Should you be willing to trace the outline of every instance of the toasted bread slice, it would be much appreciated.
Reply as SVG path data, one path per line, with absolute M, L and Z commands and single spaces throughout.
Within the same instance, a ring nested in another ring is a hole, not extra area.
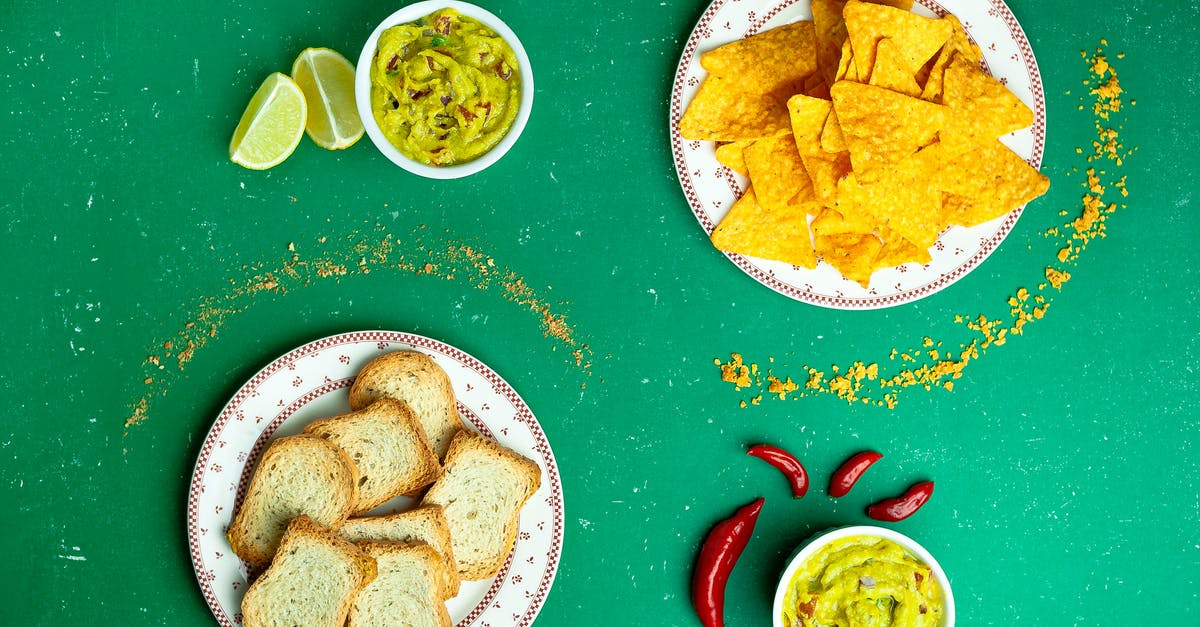
M 360 547 L 378 562 L 378 577 L 358 593 L 352 604 L 347 625 L 351 627 L 362 626 L 431 627 L 450 627 L 451 619 L 445 603 L 447 595 L 442 587 L 444 564 L 436 551 L 425 543 L 363 543 Z
M 359 373 L 350 391 L 350 404 L 353 411 L 364 408 L 377 398 L 388 397 L 405 401 L 413 409 L 440 459 L 444 459 L 451 440 L 463 426 L 457 411 L 455 397 L 448 376 L 431 358 L 420 352 L 403 350 L 384 354 L 369 362 Z
M 365 542 L 423 542 L 436 550 L 443 562 L 444 588 L 447 597 L 453 597 L 458 594 L 460 583 L 457 563 L 454 558 L 450 530 L 441 506 L 427 505 L 408 511 L 382 516 L 376 516 L 348 519 L 340 530 L 340 535 L 347 540 L 358 543 Z
M 541 470 L 536 463 L 476 433 L 464 430 L 454 437 L 446 457 L 442 476 L 425 495 L 422 505 L 441 505 L 450 528 L 453 552 L 462 580 L 479 580 L 494 576 L 503 566 L 515 540 L 521 507 L 540 486 Z
M 306 433 L 326 438 L 341 447 L 353 461 L 359 473 L 358 494 L 353 514 L 362 514 L 399 495 L 409 493 L 429 485 L 440 475 L 441 469 L 439 460 L 414 413 L 405 402 L 389 398 L 381 398 L 359 411 L 320 420 L 312 423 L 305 429 Z
M 268 569 L 249 587 L 242 601 L 243 624 L 247 627 L 272 626 L 291 627 L 296 625 L 340 627 L 344 624 L 355 595 L 377 577 L 377 564 L 371 556 L 305 516 L 300 516 L 292 521 L 283 537 L 278 553 Z
M 277 439 L 268 447 L 255 471 L 244 499 L 227 533 L 228 539 L 235 553 L 246 562 L 261 567 L 270 562 L 290 521 L 300 515 L 306 515 L 318 524 L 333 528 L 339 527 L 350 514 L 357 499 L 358 472 L 352 461 L 342 449 L 328 440 L 315 436 L 302 434 Z

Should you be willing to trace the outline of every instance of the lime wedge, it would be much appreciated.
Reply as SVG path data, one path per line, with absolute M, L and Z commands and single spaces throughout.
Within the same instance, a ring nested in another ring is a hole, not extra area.
M 299 87 L 292 79 L 278 72 L 269 75 L 252 98 L 235 131 L 230 146 L 230 160 L 249 169 L 264 170 L 279 164 L 292 154 L 303 135 L 307 114 L 307 108 L 304 95 Z
M 356 107 L 354 90 L 355 76 L 354 66 L 338 52 L 327 48 L 308 48 L 297 57 L 292 68 L 292 76 L 303 92 L 309 109 L 306 128 L 308 134 L 313 141 L 323 148 L 334 150 L 347 148 L 355 143 L 362 137 L 364 130 Z

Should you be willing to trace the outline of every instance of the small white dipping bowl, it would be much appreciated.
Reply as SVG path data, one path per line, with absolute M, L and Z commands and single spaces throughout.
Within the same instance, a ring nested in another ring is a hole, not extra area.
M 921 545 L 909 537 L 890 529 L 873 526 L 849 526 L 819 532 L 804 542 L 791 557 L 779 581 L 774 598 L 772 620 L 774 627 L 784 627 L 782 614 L 785 595 L 792 579 L 803 563 L 821 549 L 834 541 L 851 536 L 872 536 L 889 540 L 905 548 L 922 562 L 929 566 L 943 593 L 944 609 L 942 627 L 955 627 L 955 605 L 949 581 L 944 571 L 933 556 Z
M 452 179 L 464 177 L 485 169 L 500 159 L 514 145 L 527 123 L 533 104 L 534 80 L 528 56 L 516 34 L 501 20 L 486 10 L 471 4 L 454 0 L 428 0 L 409 5 L 393 13 L 377 26 L 365 43 L 356 66 L 355 89 L 356 105 L 366 133 L 381 153 L 401 168 L 423 177 L 435 179 Z M 378 40 L 382 32 L 390 27 L 411 22 L 444 8 L 451 8 L 486 25 L 506 41 L 517 57 L 521 82 L 521 98 L 517 117 L 506 135 L 488 152 L 471 161 L 448 166 L 431 166 L 410 159 L 389 142 L 380 129 L 372 112 L 370 99 L 371 85 L 370 71 Z

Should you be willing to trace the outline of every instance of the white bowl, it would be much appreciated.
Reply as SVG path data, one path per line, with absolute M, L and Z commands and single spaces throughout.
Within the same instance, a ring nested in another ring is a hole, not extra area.
M 384 156 L 403 169 L 426 178 L 441 179 L 461 178 L 485 169 L 497 161 L 514 145 L 527 123 L 533 105 L 534 81 L 529 59 L 517 35 L 501 20 L 486 10 L 471 4 L 454 0 L 428 0 L 409 5 L 393 13 L 377 26 L 365 43 L 356 66 L 355 93 L 357 108 L 367 135 Z M 390 27 L 411 22 L 443 8 L 451 8 L 466 16 L 480 21 L 504 39 L 516 54 L 521 80 L 521 98 L 517 117 L 506 135 L 491 150 L 475 159 L 459 164 L 447 166 L 431 166 L 412 160 L 404 155 L 384 136 L 373 115 L 370 100 L 371 84 L 370 71 L 378 39 L 382 32 Z
M 890 529 L 873 526 L 848 526 L 820 532 L 808 539 L 794 552 L 777 585 L 772 611 L 772 622 L 775 627 L 784 627 L 782 615 L 784 598 L 792 578 L 804 562 L 822 548 L 836 540 L 848 537 L 863 535 L 877 537 L 892 541 L 906 549 L 929 567 L 942 590 L 944 605 L 942 627 L 953 627 L 955 623 L 955 606 L 949 580 L 942 568 L 931 554 L 917 542 L 909 537 Z

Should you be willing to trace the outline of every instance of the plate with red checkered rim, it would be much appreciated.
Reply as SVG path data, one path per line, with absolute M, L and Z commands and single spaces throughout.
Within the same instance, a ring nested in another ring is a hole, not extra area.
M 242 625 L 240 603 L 253 573 L 232 551 L 225 535 L 262 451 L 274 438 L 298 433 L 311 421 L 349 411 L 348 391 L 358 371 L 373 358 L 396 349 L 426 352 L 449 375 L 465 425 L 536 461 L 542 470 L 541 486 L 522 508 L 517 539 L 501 571 L 492 579 L 462 583 L 460 593 L 446 604 L 457 627 L 531 624 L 541 608 L 555 578 L 562 548 L 564 524 L 563 493 L 556 460 L 539 422 L 515 390 L 488 366 L 457 348 L 423 336 L 393 331 L 366 331 L 341 334 L 310 342 L 279 357 L 251 378 L 219 413 L 200 450 L 190 487 L 187 510 L 188 543 L 198 584 L 218 623 L 227 626 Z M 401 496 L 371 513 L 382 514 L 412 507 L 412 501 Z
M 841 276 L 832 266 L 820 260 L 815 270 L 733 253 L 725 256 L 755 281 L 795 300 L 836 309 L 876 309 L 904 304 L 933 294 L 957 281 L 982 263 L 1004 240 L 1022 213 L 1022 206 L 1005 215 L 971 228 L 955 226 L 944 230 L 930 251 L 932 259 L 928 264 L 911 263 L 874 272 L 867 288 Z M 698 61 L 701 54 L 725 44 L 794 21 L 811 19 L 810 0 L 716 0 L 705 10 L 687 41 L 676 72 L 670 100 L 670 140 L 676 168 L 685 197 L 705 233 L 710 234 L 748 185 L 748 180 L 716 161 L 714 142 L 686 140 L 679 135 L 678 122 L 707 74 Z M 1034 112 L 1034 124 L 1000 139 L 1034 167 L 1040 167 L 1045 143 L 1046 125 L 1045 99 L 1039 69 L 1028 39 L 1010 9 L 1000 0 L 916 0 L 912 11 L 930 17 L 954 14 L 983 53 L 985 70 L 1001 81 Z

